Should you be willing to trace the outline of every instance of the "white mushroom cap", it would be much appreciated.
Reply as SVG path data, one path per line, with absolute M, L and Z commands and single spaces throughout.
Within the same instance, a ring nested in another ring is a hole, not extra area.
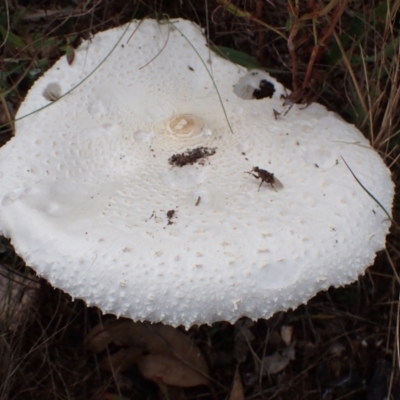
M 11 238 L 18 255 L 55 286 L 108 312 L 141 320 L 188 326 L 220 320 L 234 321 L 244 315 L 256 319 L 303 303 L 320 290 L 352 282 L 373 262 L 376 252 L 384 247 L 390 222 L 382 209 L 356 181 L 342 159 L 346 161 L 359 180 L 390 213 L 394 190 L 388 169 L 360 132 L 320 105 L 314 103 L 305 109 L 296 105 L 285 115 L 274 119 L 274 110 L 282 111 L 282 85 L 260 72 L 260 80 L 268 78 L 275 86 L 273 97 L 260 100 L 245 100 L 235 94 L 244 92 L 238 85 L 253 85 L 256 73 L 238 83 L 246 74 L 244 70 L 209 52 L 198 25 L 178 19 L 173 25 L 146 20 L 101 33 L 78 48 L 72 66 L 63 57 L 32 87 L 18 113 L 15 137 L 0 150 L 0 233 Z M 169 163 L 170 157 L 201 147 L 213 154 L 181 167 Z M 246 173 L 256 166 L 275 174 L 284 187 L 278 190 Z M 60 93 L 65 96 L 51 103 Z

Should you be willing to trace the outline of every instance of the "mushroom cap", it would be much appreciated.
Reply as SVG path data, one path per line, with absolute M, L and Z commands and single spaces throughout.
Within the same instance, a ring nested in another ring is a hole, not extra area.
M 199 26 L 181 19 L 159 25 L 155 20 L 143 20 L 98 34 L 77 49 L 71 66 L 64 56 L 32 87 L 18 112 L 15 137 L 0 150 L 0 233 L 10 238 L 18 254 L 43 277 L 75 298 L 79 298 L 108 312 L 134 319 L 186 326 L 223 320 L 233 322 L 243 315 L 253 319 L 271 316 L 275 312 L 298 306 L 323 289 L 352 282 L 373 262 L 376 252 L 384 248 L 390 222 L 382 209 L 354 178 L 344 160 L 358 179 L 390 214 L 394 192 L 389 170 L 359 131 L 320 105 L 295 106 L 285 115 L 281 113 L 284 88 L 267 74 L 260 71 L 248 72 L 210 52 Z M 249 100 L 239 97 L 249 89 L 239 85 L 256 86 L 257 78 L 274 86 L 272 98 Z M 279 188 L 257 179 L 256 166 L 271 173 L 284 187 Z

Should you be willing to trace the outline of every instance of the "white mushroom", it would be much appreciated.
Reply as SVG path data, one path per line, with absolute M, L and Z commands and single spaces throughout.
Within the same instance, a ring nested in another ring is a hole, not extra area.
M 241 93 L 240 84 L 254 86 L 254 71 L 250 81 L 245 79 L 246 71 L 211 53 L 198 26 L 182 20 L 160 25 L 151 19 L 100 33 L 77 48 L 72 66 L 63 57 L 33 87 L 18 111 L 15 137 L 0 150 L 0 233 L 10 238 L 18 254 L 41 275 L 55 286 L 108 312 L 141 320 L 188 326 L 220 320 L 234 321 L 245 315 L 255 320 L 303 303 L 320 290 L 352 282 L 373 262 L 376 252 L 384 247 L 390 222 L 379 204 L 360 186 L 344 163 L 342 157 L 360 181 L 390 214 L 394 190 L 388 169 L 360 132 L 320 105 L 314 103 L 305 109 L 295 105 L 286 116 L 274 119 L 274 110 L 282 111 L 283 87 L 270 77 L 260 73 L 260 79 L 271 82 L 275 89 L 272 98 L 246 101 L 233 92 Z M 283 184 L 283 188 L 272 187 L 273 180 L 262 182 L 262 171 L 268 171 Z

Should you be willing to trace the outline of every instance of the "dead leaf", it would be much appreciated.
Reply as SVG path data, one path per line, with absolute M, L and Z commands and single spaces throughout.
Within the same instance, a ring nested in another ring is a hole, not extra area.
M 148 324 L 148 327 L 153 333 L 152 337 L 149 336 L 149 340 L 148 344 L 149 352 L 159 352 L 168 351 L 174 355 L 174 356 L 201 373 L 208 376 L 208 367 L 200 350 L 189 336 L 183 332 L 170 326 L 160 324 L 152 325 Z
M 130 347 L 126 348 L 123 348 L 118 351 L 103 358 L 100 362 L 100 367 L 105 370 L 111 372 L 116 372 L 116 371 L 121 373 L 129 369 L 132 365 L 137 363 L 141 359 L 143 355 L 142 349 L 134 347 Z
M 163 383 L 169 385 L 180 387 L 192 387 L 202 385 L 208 385 L 208 381 L 206 377 L 194 370 L 190 367 L 174 357 L 166 354 L 150 354 L 143 357 L 137 364 L 139 370 L 145 378 L 155 381 L 157 383 Z
M 243 387 L 241 379 L 238 368 L 237 367 L 235 374 L 232 389 L 229 398 L 229 400 L 244 400 L 244 394 Z
M 294 340 L 288 347 L 284 349 L 280 352 L 277 351 L 273 354 L 269 356 L 263 358 L 262 363 L 262 374 L 264 375 L 269 374 L 267 375 L 275 374 L 281 371 L 288 365 L 290 361 L 295 359 L 295 350 L 294 348 L 296 343 Z
M 282 325 L 281 330 L 281 335 L 282 339 L 286 346 L 289 346 L 291 342 L 293 333 L 293 327 L 291 326 Z
M 284 357 L 278 352 L 276 352 L 270 356 L 265 357 L 263 360 L 263 375 L 269 374 L 267 375 L 269 375 L 278 373 L 286 367 L 290 361 L 290 359 L 286 357 Z
M 142 354 L 162 354 L 174 358 L 194 371 L 197 371 L 204 376 L 208 376 L 208 368 L 201 352 L 188 335 L 178 329 L 173 328 L 162 324 L 136 323 L 126 320 L 119 320 L 104 326 L 100 324 L 91 330 L 86 338 L 86 345 L 89 350 L 95 353 L 100 353 L 104 351 L 108 345 L 112 343 L 123 348 L 106 359 L 102 362 L 102 366 L 108 371 L 115 370 L 123 371 L 129 368 L 133 364 L 137 364 Z

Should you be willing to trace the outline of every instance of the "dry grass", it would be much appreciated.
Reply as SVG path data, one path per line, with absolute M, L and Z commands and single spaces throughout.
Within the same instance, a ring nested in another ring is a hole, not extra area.
M 399 1 L 351 1 L 315 2 L 315 8 L 306 3 L 250 0 L 224 1 L 187 0 L 166 2 L 149 0 L 137 1 L 109 0 L 85 2 L 35 0 L 30 2 L 6 1 L 0 8 L 1 50 L 0 146 L 11 138 L 13 126 L 13 117 L 31 84 L 62 55 L 69 52 L 82 40 L 99 31 L 122 24 L 134 17 L 159 16 L 165 13 L 191 19 L 206 27 L 210 39 L 215 45 L 233 48 L 251 55 L 281 81 L 297 90 L 296 101 L 305 102 L 317 99 L 360 128 L 392 169 L 395 180 L 399 179 L 399 56 Z M 388 238 L 387 249 L 378 255 L 375 264 L 353 285 L 321 293 L 294 312 L 279 313 L 268 321 L 259 321 L 250 328 L 254 337 L 240 366 L 247 399 L 394 399 L 400 397 L 398 343 L 399 325 L 399 232 L 396 224 Z M 32 311 L 34 318 L 23 322 L 16 331 L 10 331 L 10 320 L 0 320 L 0 399 L 96 399 L 106 392 L 137 399 L 158 398 L 157 390 L 135 371 L 129 371 L 129 385 L 100 371 L 95 357 L 85 352 L 83 345 L 86 332 L 101 319 L 97 310 L 88 308 L 80 301 L 74 302 L 66 295 L 42 282 Z M 212 378 L 217 381 L 217 398 L 226 398 L 236 368 L 234 326 L 222 323 L 192 330 L 191 334 L 210 362 Z M 296 359 L 278 374 L 262 377 L 257 360 L 283 346 L 275 337 L 283 325 L 293 326 L 296 341 Z M 25 275 L 27 269 L 4 238 L 0 240 L 0 264 Z M 184 398 L 210 398 L 209 391 L 195 389 L 178 394 Z M 399 222 L 399 200 L 396 196 L 393 219 Z M 320 12 L 329 4 L 334 6 L 328 13 Z M 292 45 L 288 50 L 288 39 Z

